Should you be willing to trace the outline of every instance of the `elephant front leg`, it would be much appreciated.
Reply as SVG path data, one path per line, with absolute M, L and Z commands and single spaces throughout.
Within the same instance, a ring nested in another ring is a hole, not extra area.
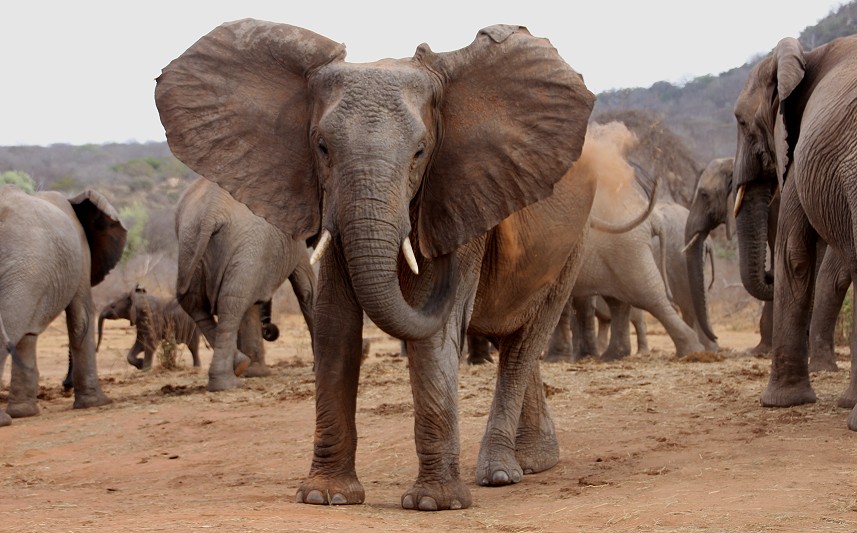
M 424 341 L 408 342 L 409 370 L 414 402 L 415 420 L 415 439 L 419 465 L 419 475 L 411 488 L 402 495 L 401 504 L 403 508 L 430 511 L 468 508 L 472 502 L 471 494 L 460 478 L 459 456 L 460 452 L 458 422 L 457 390 L 458 378 L 458 354 L 463 338 L 451 339 L 438 336 Z M 456 331 L 455 327 L 447 326 L 446 331 Z
M 528 382 L 516 436 L 515 456 L 524 474 L 531 474 L 546 470 L 556 465 L 559 459 L 559 448 L 554 426 L 548 407 L 544 391 L 544 386 L 541 378 L 539 365 L 534 365 L 534 369 Z
M 67 327 L 69 338 L 69 348 L 72 354 L 73 362 L 73 382 L 75 397 L 73 408 L 86 408 L 108 404 L 112 401 L 103 392 L 98 378 L 94 338 L 91 321 L 93 314 L 93 307 L 88 279 L 65 311 Z
M 768 385 L 760 398 L 763 406 L 784 407 L 816 402 L 816 396 L 810 385 L 806 334 L 812 299 L 815 265 L 815 242 L 817 238 L 807 219 L 799 202 L 793 179 L 786 182 L 782 195 L 777 240 L 775 246 L 774 329 L 777 333 L 774 337 L 771 372 Z
M 11 372 L 11 376 L 8 400 L 8 405 L 6 411 L 8 417 L 19 418 L 34 416 L 39 413 L 37 401 L 39 375 L 36 358 L 36 347 L 37 337 L 33 335 L 26 335 L 17 343 L 16 350 L 23 366 L 13 361 Z M 1 426 L 4 421 L 0 420 Z
M 316 424 L 312 465 L 308 476 L 300 485 L 296 494 L 296 502 L 322 505 L 361 504 L 365 497 L 364 488 L 357 478 L 355 464 L 357 437 L 355 417 L 358 382 L 362 357 L 362 335 L 363 313 L 349 287 L 343 286 L 342 281 L 347 274 L 335 269 L 329 253 L 322 261 L 318 299 L 313 313 L 315 330 L 313 345 L 316 382 Z

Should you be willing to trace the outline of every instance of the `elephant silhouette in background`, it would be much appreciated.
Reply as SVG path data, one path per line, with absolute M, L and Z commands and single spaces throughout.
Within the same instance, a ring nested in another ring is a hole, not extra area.
M 733 183 L 736 193 L 736 225 L 739 242 L 742 281 L 751 295 L 763 300 L 773 300 L 774 331 L 771 374 L 760 402 L 766 406 L 791 406 L 817 401 L 810 383 L 807 332 L 818 270 L 825 271 L 825 265 L 817 266 L 819 240 L 829 245 L 823 262 L 841 261 L 842 268 L 854 279 L 857 269 L 854 237 L 857 229 L 857 35 L 835 39 L 806 53 L 794 38 L 783 38 L 767 57 L 754 66 L 734 106 L 738 133 Z M 852 408 L 847 427 L 857 431 L 857 336 L 851 336 L 852 366 L 850 385 L 837 402 L 840 406 Z M 776 235 L 772 236 L 768 224 L 772 198 L 779 198 Z M 766 271 L 766 248 L 773 236 L 773 279 Z
M 296 500 L 312 504 L 357 504 L 366 496 L 355 471 L 357 386 L 362 356 L 363 312 L 388 335 L 406 340 L 415 413 L 415 441 L 420 464 L 417 479 L 400 500 L 405 509 L 434 510 L 467 508 L 471 503 L 470 491 L 460 478 L 457 404 L 459 355 L 467 332 L 498 339 L 500 350 L 494 401 L 477 462 L 476 481 L 486 486 L 520 482 L 523 474 L 547 469 L 558 461 L 558 447 L 538 368 L 538 360 L 575 280 L 596 186 L 594 171 L 580 158 L 594 97 L 578 74 L 564 62 L 550 43 L 517 26 L 493 26 L 480 31 L 471 46 L 440 54 L 421 44 L 413 57 L 357 64 L 345 63 L 341 44 L 299 27 L 247 19 L 218 26 L 167 66 L 159 78 L 154 96 L 173 153 L 197 172 L 213 180 L 295 240 L 321 233 L 314 255 L 320 264 L 315 319 L 316 428 L 313 458 L 308 478 L 298 487 Z
M 10 425 L 12 418 L 33 416 L 39 413 L 37 401 L 39 375 L 36 358 L 36 339 L 61 312 L 65 311 L 69 340 L 69 352 L 73 362 L 74 408 L 82 408 L 102 405 L 110 402 L 100 386 L 96 365 L 91 288 L 101 282 L 122 256 L 127 234 L 114 208 L 104 196 L 93 190 L 87 190 L 69 199 L 56 192 L 47 191 L 29 195 L 12 185 L 0 186 L 0 317 L 1 363 L 10 352 L 13 359 L 7 409 L 0 413 L 0 426 Z

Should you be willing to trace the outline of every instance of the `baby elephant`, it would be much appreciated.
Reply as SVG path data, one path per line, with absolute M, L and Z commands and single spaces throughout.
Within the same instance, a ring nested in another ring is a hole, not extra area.
M 126 319 L 137 329 L 136 340 L 127 355 L 128 363 L 142 370 L 151 369 L 154 353 L 163 340 L 174 340 L 176 344 L 186 344 L 191 353 L 194 367 L 201 366 L 198 352 L 200 332 L 194 321 L 181 307 L 175 298 L 169 300 L 149 295 L 144 287 L 138 284 L 134 290 L 124 294 L 104 307 L 99 315 L 98 326 L 98 336 L 96 350 L 100 347 L 103 331 L 103 323 L 105 319 L 111 320 Z M 142 351 L 144 358 L 137 357 Z

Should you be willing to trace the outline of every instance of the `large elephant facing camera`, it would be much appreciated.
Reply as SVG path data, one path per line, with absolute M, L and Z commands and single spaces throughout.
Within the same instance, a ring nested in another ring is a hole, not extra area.
M 523 473 L 544 470 L 558 462 L 558 448 L 538 369 L 538 358 L 569 294 L 580 263 L 579 255 L 596 187 L 595 176 L 579 159 L 594 97 L 546 39 L 536 38 L 518 26 L 493 26 L 480 31 L 471 46 L 440 54 L 421 44 L 412 58 L 353 64 L 345 62 L 343 45 L 298 27 L 244 19 L 217 27 L 164 69 L 156 87 L 156 101 L 172 152 L 198 172 L 218 183 L 294 239 L 322 233 L 314 256 L 321 257 L 315 319 L 316 424 L 314 454 L 308 478 L 298 488 L 296 500 L 313 504 L 356 504 L 365 498 L 354 467 L 357 441 L 355 413 L 364 313 L 387 334 L 406 340 L 415 413 L 415 440 L 419 464 L 418 478 L 400 499 L 404 508 L 425 510 L 456 509 L 471 505 L 470 491 L 460 479 L 457 398 L 458 358 L 467 331 L 497 339 L 500 347 L 497 387 L 477 463 L 476 482 L 487 486 L 519 482 Z
M 97 374 L 96 366 L 91 287 L 101 282 L 119 260 L 125 245 L 126 233 L 115 210 L 101 194 L 89 189 L 68 200 L 57 192 L 40 192 L 30 196 L 11 184 L 0 188 L 0 334 L 2 358 L 10 351 L 13 357 L 7 412 L 0 411 L 0 426 L 10 425 L 12 418 L 38 415 L 37 395 L 39 390 L 36 345 L 38 336 L 64 309 L 68 331 L 70 356 L 73 363 L 74 408 L 81 408 L 102 405 L 110 401 L 102 391 Z
M 736 223 L 742 263 L 742 280 L 750 293 L 760 299 L 773 299 L 774 332 L 771 375 L 760 402 L 766 406 L 788 406 L 814 402 L 817 398 L 809 382 L 807 332 L 815 282 L 817 243 L 821 238 L 835 252 L 853 281 L 857 268 L 855 245 L 857 213 L 857 35 L 837 39 L 806 53 L 795 38 L 782 38 L 771 54 L 754 67 L 734 107 L 739 130 L 734 175 L 738 212 Z M 765 273 L 768 207 L 775 192 L 780 196 L 779 217 L 776 232 L 773 281 Z M 840 405 L 851 407 L 857 404 L 857 336 L 851 336 L 852 363 L 851 384 L 840 399 Z M 848 420 L 849 429 L 857 430 L 857 409 L 852 410 Z

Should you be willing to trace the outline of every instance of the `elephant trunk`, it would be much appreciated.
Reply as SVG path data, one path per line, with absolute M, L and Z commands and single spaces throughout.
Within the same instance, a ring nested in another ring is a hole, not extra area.
M 704 277 L 704 254 L 705 242 L 708 236 L 708 231 L 695 231 L 690 225 L 686 228 L 685 241 L 694 243 L 686 250 L 686 265 L 690 289 L 694 310 L 700 327 L 705 335 L 713 341 L 717 340 L 710 323 L 707 308 L 707 294 Z
M 109 311 L 106 309 L 99 314 L 97 334 L 97 338 L 96 351 L 98 351 L 102 340 L 103 332 L 103 325 L 104 321 L 108 316 Z
M 743 285 L 751 295 L 760 300 L 773 301 L 773 278 L 766 270 L 766 252 L 768 241 L 768 226 L 769 212 L 772 195 L 770 187 L 763 183 L 752 182 L 747 184 L 742 206 L 736 218 L 736 225 L 739 242 L 740 270 Z
M 447 321 L 454 302 L 455 284 L 455 264 L 453 254 L 435 259 L 428 270 L 420 275 L 420 279 L 430 276 L 433 286 L 419 308 L 414 308 L 406 301 L 402 292 L 398 273 L 400 252 L 404 238 L 400 234 L 399 226 L 377 215 L 361 213 L 349 218 L 339 227 L 348 228 L 340 234 L 343 250 L 356 297 L 369 318 L 381 329 L 392 336 L 404 340 L 415 340 L 427 338 L 439 330 Z M 363 199 L 353 204 L 361 206 L 374 203 L 370 200 Z

